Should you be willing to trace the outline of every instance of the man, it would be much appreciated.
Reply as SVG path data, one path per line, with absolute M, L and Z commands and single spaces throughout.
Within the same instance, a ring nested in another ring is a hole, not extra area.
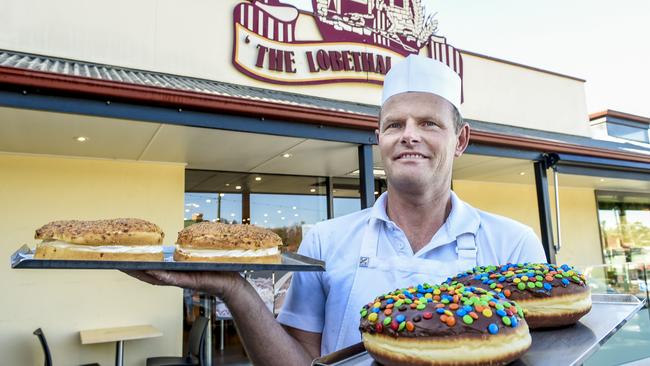
M 509 219 L 479 211 L 461 201 L 451 190 L 452 161 L 463 154 L 469 141 L 470 129 L 460 116 L 461 82 L 457 74 L 440 62 L 419 56 L 410 56 L 404 61 L 395 65 L 386 77 L 378 132 L 378 143 L 388 182 L 388 191 L 381 196 L 372 208 L 318 224 L 305 236 L 298 253 L 326 261 L 327 272 L 296 272 L 277 322 L 250 286 L 237 274 L 146 272 L 133 275 L 152 283 L 194 288 L 219 296 L 228 305 L 239 328 L 242 340 L 254 364 L 283 365 L 308 365 L 314 358 L 359 342 L 359 309 L 376 296 L 393 289 L 424 282 L 436 283 L 476 265 L 499 264 L 510 262 L 545 262 L 543 247 L 531 229 Z

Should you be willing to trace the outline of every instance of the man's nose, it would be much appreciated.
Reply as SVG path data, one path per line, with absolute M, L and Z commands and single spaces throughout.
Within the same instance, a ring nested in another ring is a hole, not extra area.
M 407 120 L 404 127 L 402 134 L 401 141 L 402 144 L 408 144 L 419 143 L 421 140 L 420 132 L 417 127 L 417 124 L 412 120 Z

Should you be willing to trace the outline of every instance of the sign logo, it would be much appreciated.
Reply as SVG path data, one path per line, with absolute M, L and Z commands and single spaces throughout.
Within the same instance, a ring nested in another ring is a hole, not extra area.
M 462 77 L 462 60 L 461 53 L 445 41 L 444 37 L 436 36 L 437 22 L 432 15 L 426 15 L 426 9 L 421 0 L 313 0 L 309 11 L 299 10 L 287 0 L 254 0 L 238 3 L 234 10 L 233 64 L 241 72 L 255 79 L 278 84 L 314 84 L 348 82 L 365 82 L 382 84 L 384 76 L 390 69 L 392 64 L 411 54 L 417 54 L 426 46 L 428 56 L 447 64 Z M 305 24 L 298 21 L 299 17 L 312 17 L 323 39 L 296 41 L 296 34 L 302 32 L 298 27 Z

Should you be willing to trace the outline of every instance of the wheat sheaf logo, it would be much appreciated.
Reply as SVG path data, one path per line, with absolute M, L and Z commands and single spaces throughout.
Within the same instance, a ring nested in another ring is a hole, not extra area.
M 311 5 L 298 8 L 294 4 L 300 0 L 254 0 L 242 2 L 236 5 L 233 14 L 234 25 L 233 64 L 238 70 L 255 79 L 278 84 L 315 84 L 345 82 L 366 82 L 380 84 L 393 63 L 411 54 L 419 54 L 426 46 L 428 56 L 447 64 L 462 77 L 462 58 L 460 52 L 446 42 L 445 38 L 436 35 L 438 24 L 434 14 L 429 14 L 421 0 L 311 0 Z M 311 40 L 299 36 L 305 31 L 298 28 L 310 22 L 298 21 L 302 18 L 311 18 L 311 24 L 316 23 L 321 38 Z

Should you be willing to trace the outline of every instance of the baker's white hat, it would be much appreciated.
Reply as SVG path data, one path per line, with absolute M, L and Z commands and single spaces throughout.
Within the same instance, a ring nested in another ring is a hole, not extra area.
M 462 84 L 460 76 L 444 63 L 424 56 L 414 55 L 409 55 L 407 58 L 394 65 L 390 70 L 385 77 L 383 86 L 382 105 L 392 96 L 406 92 L 426 92 L 435 94 L 447 100 L 460 111 L 461 99 L 461 90 Z

